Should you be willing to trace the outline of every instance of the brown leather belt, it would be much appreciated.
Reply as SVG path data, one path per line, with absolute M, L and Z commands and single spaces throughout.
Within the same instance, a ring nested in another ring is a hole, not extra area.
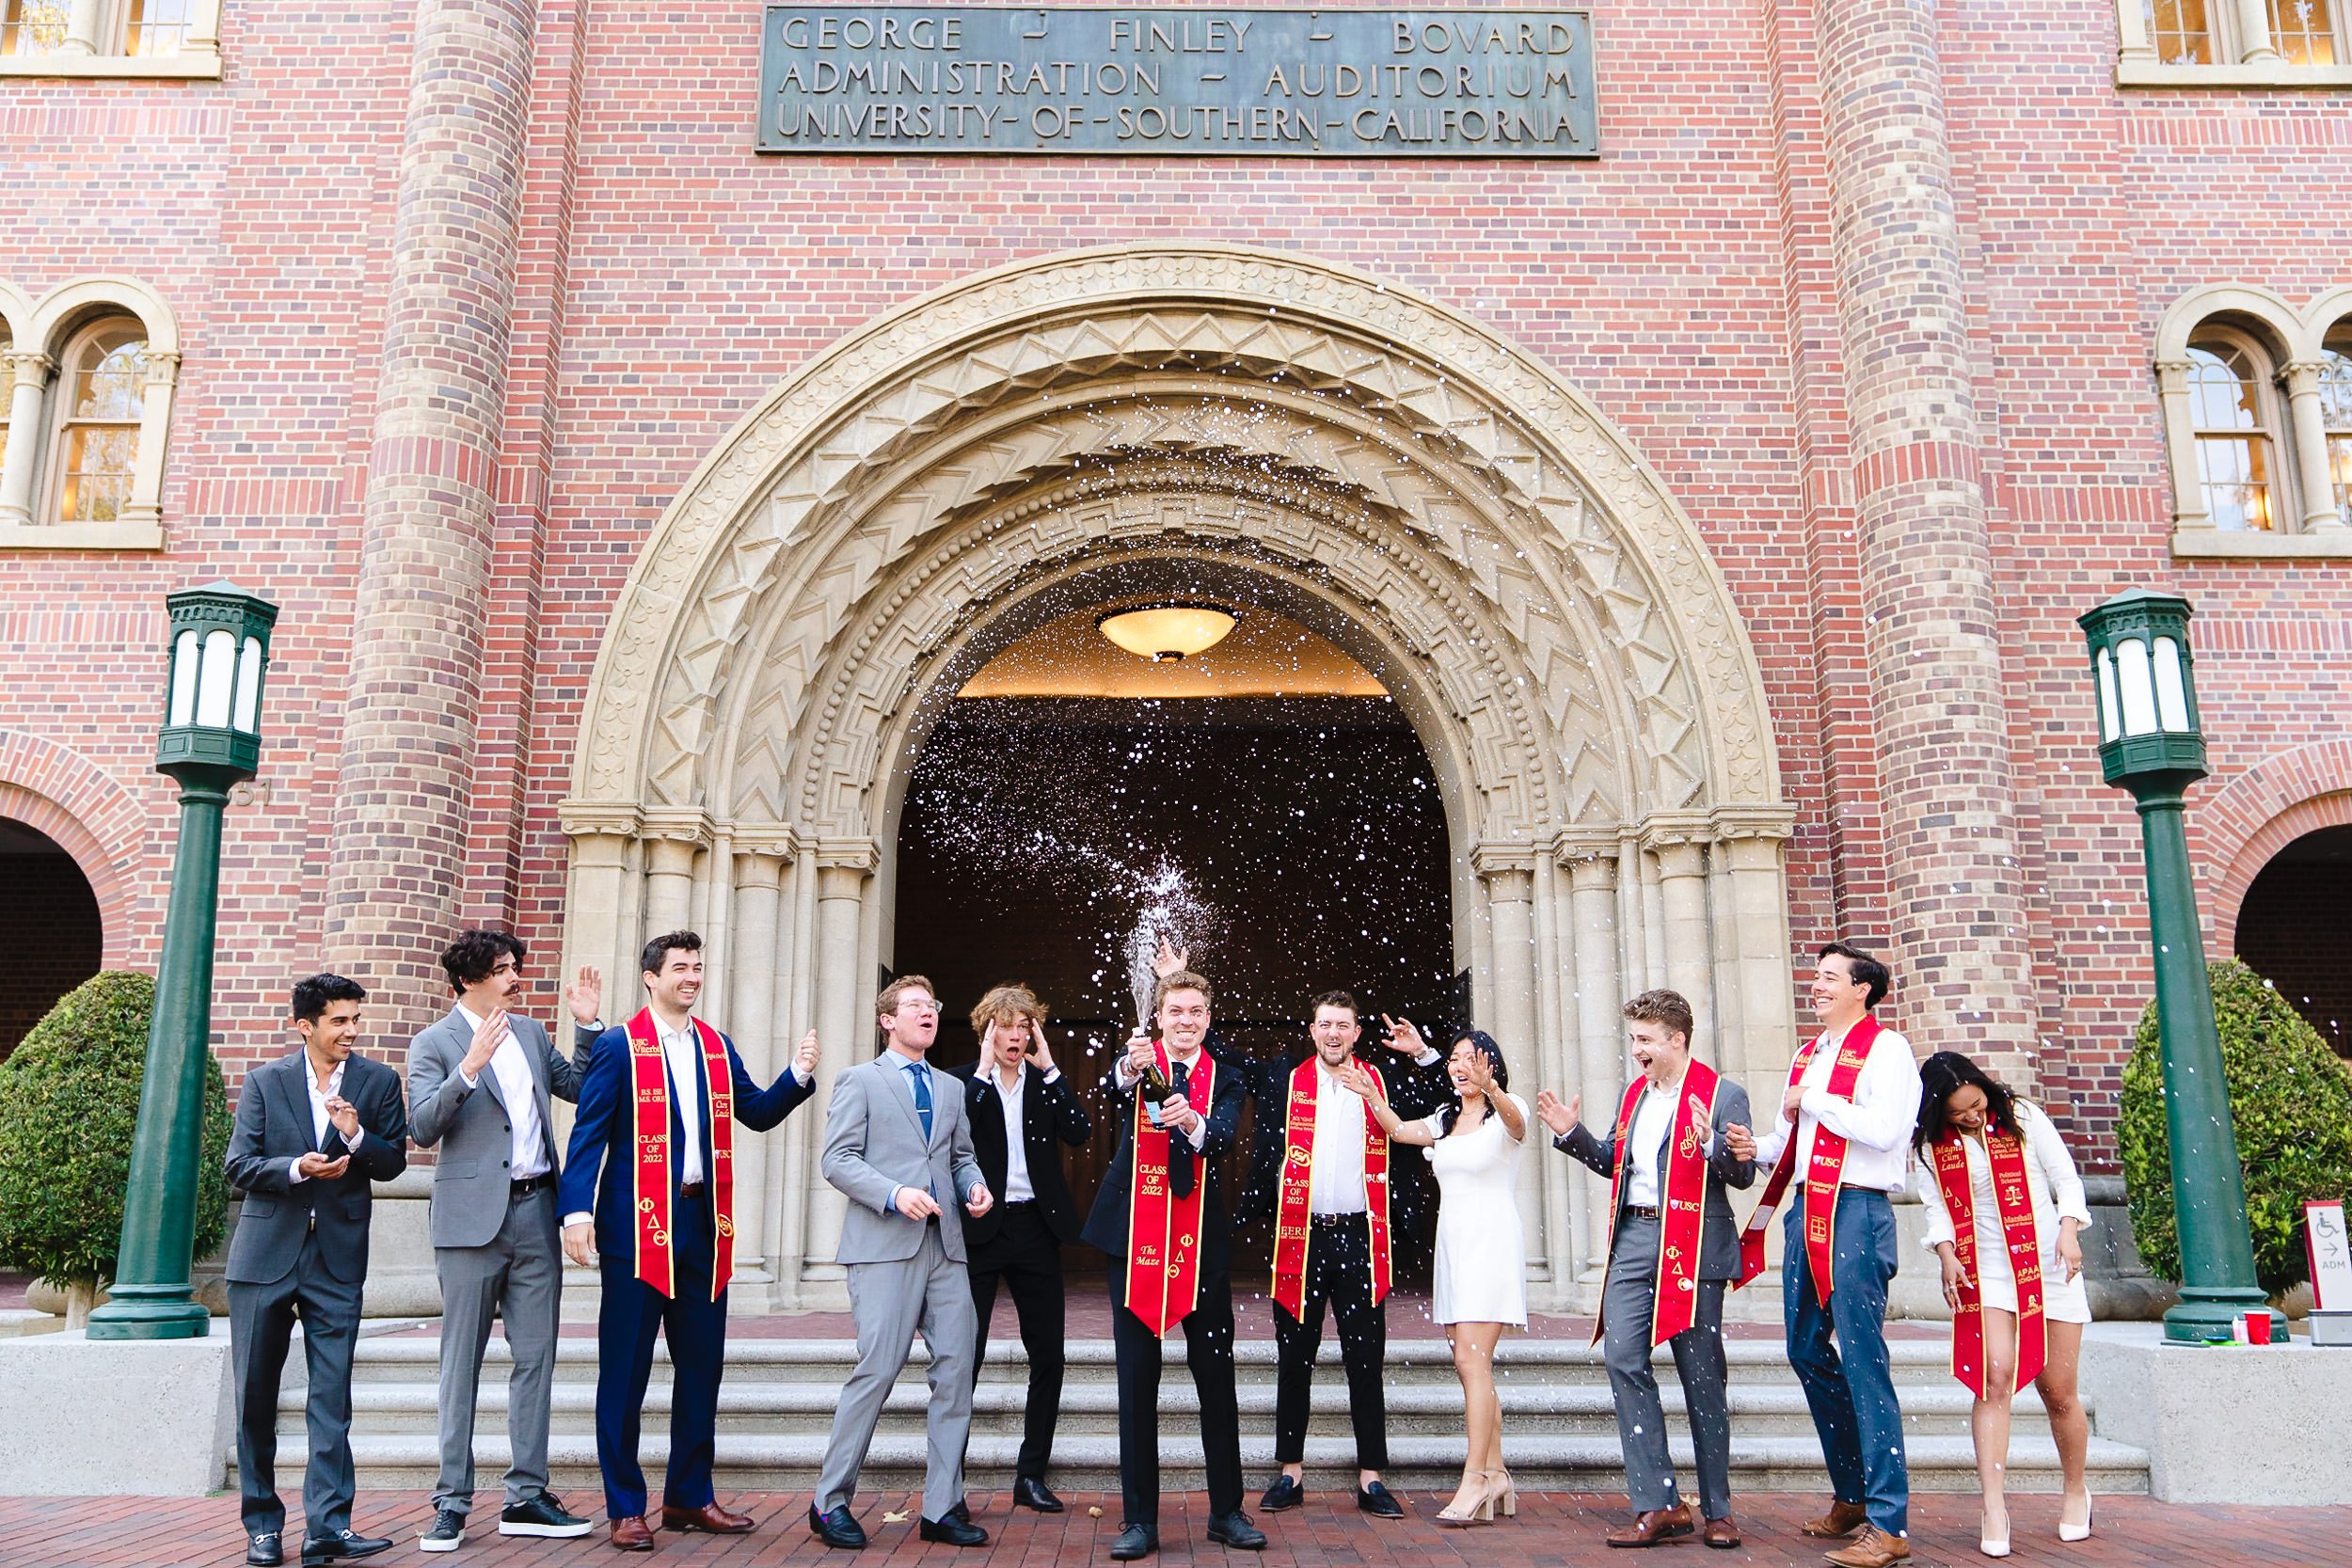
M 682 1197 L 698 1199 L 705 1196 L 707 1189 L 706 1182 L 680 1184 L 679 1193 Z
M 1660 1215 L 1660 1209 L 1650 1206 L 1637 1206 L 1628 1204 L 1624 1210 L 1625 1216 L 1630 1218 L 1656 1221 Z

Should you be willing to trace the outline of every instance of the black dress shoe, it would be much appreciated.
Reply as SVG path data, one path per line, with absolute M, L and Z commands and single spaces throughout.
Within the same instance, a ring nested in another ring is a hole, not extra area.
M 303 1544 L 301 1556 L 306 1563 L 354 1560 L 371 1556 L 389 1549 L 394 1543 L 389 1539 L 364 1537 L 346 1528 L 329 1534 L 307 1536 Z
M 985 1528 L 948 1515 L 937 1521 L 926 1519 L 919 1522 L 918 1536 L 923 1542 L 946 1544 L 961 1547 L 975 1547 L 986 1545 L 989 1538 Z
M 249 1534 L 246 1562 L 257 1568 L 278 1568 L 283 1561 L 280 1531 L 257 1531 Z
M 1277 1512 L 1301 1506 L 1306 1495 L 1300 1481 L 1286 1474 L 1279 1474 L 1261 1497 L 1261 1509 L 1267 1512 Z
M 1129 1561 L 1139 1560 L 1157 1552 L 1156 1529 L 1149 1526 L 1130 1524 L 1123 1528 L 1112 1544 L 1108 1555 L 1113 1561 Z
M 1267 1537 L 1250 1522 L 1243 1511 L 1238 1509 L 1212 1519 L 1207 1528 L 1207 1539 L 1235 1549 L 1253 1551 L 1263 1550 L 1267 1544 Z
M 1025 1507 L 1043 1513 L 1057 1513 L 1064 1512 L 1065 1505 L 1040 1478 L 1017 1478 L 1013 1490 L 1013 1502 L 1015 1507 Z
M 971 1521 L 968 1498 L 960 1498 L 942 1517 L 954 1519 L 968 1525 Z
M 1378 1518 L 1396 1519 L 1404 1517 L 1404 1511 L 1400 1502 L 1380 1481 L 1375 1481 L 1359 1489 L 1356 1495 L 1357 1505 L 1361 1512 Z
M 829 1546 L 846 1549 L 862 1549 L 867 1543 L 867 1536 L 845 1504 L 820 1514 L 813 1502 L 809 1510 L 809 1526 L 813 1532 Z

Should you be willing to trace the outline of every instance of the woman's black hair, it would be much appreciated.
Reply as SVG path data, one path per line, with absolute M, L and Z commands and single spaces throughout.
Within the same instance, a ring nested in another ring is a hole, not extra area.
M 1914 1141 L 1915 1149 L 1924 1155 L 1931 1146 L 1945 1136 L 1948 1129 L 1947 1102 L 1960 1088 L 1973 1085 L 1984 1093 L 1987 1102 L 1987 1130 L 2021 1135 L 2014 1096 L 1964 1054 L 1949 1051 L 1936 1053 L 1921 1063 L 1921 1098 Z
M 1467 1028 L 1455 1035 L 1447 1053 L 1450 1059 L 1453 1049 L 1466 1040 L 1487 1058 L 1492 1070 L 1495 1090 L 1499 1093 L 1508 1090 L 1508 1069 L 1499 1044 L 1484 1031 Z M 1463 1107 L 1457 1092 L 1450 1104 L 1440 1108 L 1438 1117 L 1440 1138 L 1450 1134 Z

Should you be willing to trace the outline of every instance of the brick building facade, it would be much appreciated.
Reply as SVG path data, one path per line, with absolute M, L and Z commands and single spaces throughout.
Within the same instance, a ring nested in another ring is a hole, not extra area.
M 511 925 L 543 954 L 608 967 L 673 914 L 715 928 L 714 1017 L 766 1042 L 818 1022 L 837 1066 L 890 942 L 891 768 L 920 737 L 933 680 L 1018 636 L 1023 594 L 1144 549 L 1130 517 L 994 579 L 937 528 L 1032 529 L 1084 451 L 1068 408 L 1158 397 L 1184 441 L 1130 425 L 1093 455 L 1167 502 L 1152 547 L 1267 577 L 1406 700 L 1425 737 L 1455 735 L 1456 942 L 1486 1010 L 1565 1079 L 1613 1071 L 1605 977 L 1697 990 L 1709 1044 L 1761 1082 L 1795 1037 L 1790 959 L 1833 933 L 1885 945 L 1900 979 L 1894 1018 L 1922 1046 L 1977 1051 L 2049 1102 L 2091 1166 L 2108 1168 L 2117 1077 L 2150 982 L 2134 814 L 2098 777 L 2078 612 L 2132 584 L 2189 596 L 2214 778 L 2191 795 L 2201 897 L 2219 950 L 2265 863 L 2352 814 L 2352 75 L 2342 19 L 2272 39 L 2248 3 L 2200 45 L 2137 5 L 1841 0 L 1595 10 L 1601 156 L 1583 160 L 757 155 L 758 5 L 469 0 L 281 7 L 221 0 L 136 59 L 136 8 L 100 6 L 88 45 L 0 46 L 0 291 L 13 373 L 0 534 L 0 809 L 74 856 L 101 910 L 107 964 L 152 962 L 171 848 L 172 800 L 151 762 L 165 593 L 223 576 L 279 604 L 262 772 L 230 813 L 215 1019 L 231 1069 L 278 1049 L 288 978 L 332 966 L 379 990 L 387 1053 L 437 1005 L 433 955 L 459 923 Z M 1223 403 L 1298 420 L 1281 496 L 1184 468 Z M 825 1196 L 805 1198 L 805 1129 L 766 1174 L 778 1301 L 824 1275 Z M 2346 954 L 2343 860 L 2315 859 L 2285 902 Z M 989 376 L 991 323 L 1017 322 L 1051 370 Z M 1312 532 L 1345 525 L 1388 564 L 1351 580 Z M 1494 667 L 1485 687 L 1436 655 L 1448 615 Z M 1424 520 L 1375 474 L 1349 441 L 1429 482 Z M 914 650 L 890 689 L 859 683 L 897 638 Z M 870 552 L 803 548 L 837 518 Z M 1594 1216 L 1561 1182 L 1558 1217 L 1588 1235 Z M 977 449 L 1016 454 L 957 490 Z

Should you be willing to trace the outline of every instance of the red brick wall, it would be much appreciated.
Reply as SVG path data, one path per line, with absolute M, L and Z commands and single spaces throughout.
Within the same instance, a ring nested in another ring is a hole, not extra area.
M 978 269 L 1075 246 L 1128 240 L 1236 241 L 1355 264 L 1476 317 L 1561 370 L 1626 431 L 1695 519 L 1728 578 L 1761 659 L 1798 830 L 1788 852 L 1795 938 L 1888 932 L 1888 844 L 1864 635 L 1846 361 L 1829 241 L 1817 6 L 1706 0 L 1597 15 L 1605 158 L 1590 163 L 756 158 L 748 151 L 758 7 L 541 3 L 462 912 L 509 920 L 544 953 L 560 934 L 564 848 L 552 808 L 567 790 L 582 691 L 616 592 L 660 513 L 741 414 L 792 369 L 882 312 Z M 2352 278 L 2352 119 L 2344 92 L 2117 92 L 2111 8 L 1955 0 L 1937 13 L 1971 395 L 1979 436 L 2042 1089 L 2100 1167 L 2117 1074 L 2150 984 L 2136 825 L 2127 799 L 2098 782 L 2076 613 L 2128 583 L 2177 588 L 2198 603 L 2199 681 L 2217 773 L 2191 810 L 2268 758 L 2333 736 L 2352 703 L 2352 575 L 2343 563 L 2173 562 L 2151 356 L 2156 317 L 2190 286 L 2246 280 L 2301 301 Z M 411 5 L 226 3 L 221 83 L 0 81 L 0 274 L 32 293 L 96 271 L 140 276 L 178 309 L 187 344 L 166 494 L 167 556 L 0 556 L 0 726 L 67 744 L 146 806 L 150 827 L 119 941 L 151 962 L 170 841 L 168 787 L 150 772 L 162 593 L 225 574 L 281 603 L 262 797 L 230 814 L 216 1018 L 230 1062 L 281 1048 L 284 986 L 322 955 L 358 565 L 412 50 Z
M 0 965 L 0 1060 L 4 1060 L 60 997 L 99 972 L 102 960 L 102 934 L 98 904 L 89 885 L 70 857 L 58 854 L 0 854 L 0 954 L 7 958 Z

